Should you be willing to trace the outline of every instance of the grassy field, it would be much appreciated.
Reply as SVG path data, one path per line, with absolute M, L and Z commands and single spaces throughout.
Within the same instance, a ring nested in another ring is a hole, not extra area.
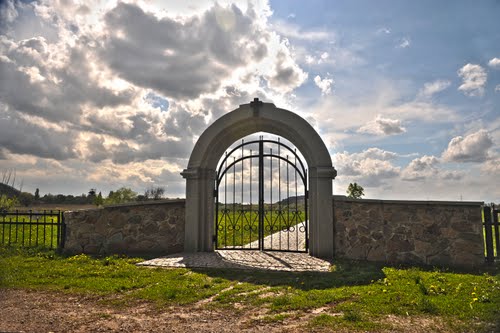
M 374 332 L 391 330 L 398 320 L 408 322 L 423 319 L 437 323 L 443 331 L 470 332 L 494 332 L 500 330 L 500 275 L 498 271 L 461 273 L 434 269 L 386 267 L 368 263 L 344 261 L 337 262 L 329 273 L 294 273 L 228 270 L 192 269 L 154 269 L 134 266 L 141 258 L 94 258 L 84 255 L 63 258 L 52 251 L 40 252 L 0 247 L 0 288 L 21 288 L 33 290 L 47 290 L 72 294 L 100 295 L 115 306 L 125 306 L 134 300 L 150 301 L 159 308 L 174 306 L 193 307 L 202 301 L 205 308 L 227 309 L 252 314 L 259 312 L 261 320 L 279 323 L 291 319 L 299 321 L 305 331 L 312 328 Z
M 259 227 L 258 212 L 255 210 L 251 211 L 243 209 L 220 209 L 218 216 L 218 226 L 217 230 L 218 234 L 217 243 L 218 248 L 233 247 L 239 247 L 257 240 L 259 236 Z M 264 218 L 264 227 L 263 229 L 264 237 L 282 230 L 294 230 L 296 225 L 305 220 L 305 215 L 304 211 L 297 211 L 289 209 L 276 210 L 266 210 Z
M 52 210 L 54 211 L 58 210 L 65 211 L 69 211 L 85 209 L 96 209 L 97 207 L 96 205 L 86 204 L 36 204 L 38 205 L 34 205 L 26 207 L 22 206 L 18 207 L 14 207 L 14 210 L 25 211 L 33 210 L 34 211 Z

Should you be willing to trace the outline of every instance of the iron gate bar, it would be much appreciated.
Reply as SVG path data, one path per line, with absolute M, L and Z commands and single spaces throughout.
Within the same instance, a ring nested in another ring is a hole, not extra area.
M 298 224 L 299 217 L 297 211 L 298 207 L 298 203 L 299 199 L 297 197 L 297 192 L 298 194 L 297 187 L 297 170 L 295 170 L 295 213 L 295 220 Z M 299 230 L 297 230 L 297 231 L 295 234 L 295 245 L 296 243 L 298 248 L 299 246 Z M 297 159 L 295 156 L 295 163 L 297 163 Z M 299 229 L 298 228 L 297 225 L 295 228 Z
M 270 148 L 270 168 L 271 172 L 269 173 L 270 179 L 270 199 L 271 211 L 270 209 L 271 217 L 271 221 L 270 223 L 268 219 L 268 225 L 269 223 L 271 224 L 269 228 L 271 240 L 271 245 L 273 242 L 273 229 L 274 225 L 273 218 L 273 204 L 272 195 L 273 191 L 272 190 L 273 178 L 273 174 L 272 169 L 273 171 L 272 163 L 272 159 L 273 155 L 272 152 L 272 148 Z
M 241 185 L 241 194 L 242 202 L 243 200 L 244 191 L 243 193 L 244 186 L 244 182 L 242 180 Z M 246 219 L 244 213 L 243 207 L 243 201 L 242 203 L 240 214 L 241 216 Z M 244 163 L 242 161 L 241 166 L 241 173 L 243 179 L 244 166 Z M 242 225 L 241 232 L 241 239 L 243 239 L 244 233 L 244 228 Z M 242 144 L 242 156 L 244 153 L 244 149 Z M 244 141 L 242 138 L 242 143 L 243 145 Z
M 290 190 L 290 170 L 288 162 L 287 165 L 287 198 L 288 196 L 287 201 L 288 214 L 287 215 L 288 221 L 287 232 L 294 231 L 290 229 L 294 227 L 292 225 L 293 221 L 293 217 L 291 220 L 290 213 L 290 194 L 289 196 Z M 287 247 L 290 247 L 290 235 L 291 234 L 287 233 Z M 289 160 L 289 156 L 287 154 L 287 160 Z M 292 213 L 293 215 L 293 210 Z
M 278 217 L 279 225 L 279 250 L 281 250 L 282 239 L 281 226 L 282 211 L 281 206 L 281 161 L 282 160 L 278 159 L 278 177 L 280 181 L 278 183 L 279 188 L 278 190 L 279 196 L 278 200 L 279 206 L 279 213 Z M 281 145 L 278 145 L 278 156 L 281 156 Z M 279 139 L 278 137 L 278 141 L 279 143 Z
M 297 153 L 292 149 L 278 140 L 263 139 L 261 140 L 256 140 L 245 142 L 244 142 L 240 145 L 247 145 L 260 143 L 261 141 L 264 143 L 268 143 L 277 144 L 279 149 L 282 146 L 289 150 L 293 155 L 297 157 L 300 164 L 302 171 L 301 175 L 306 173 L 306 168 L 305 168 L 303 163 Z M 217 171 L 217 175 L 221 174 L 221 171 L 222 167 L 229 156 L 238 149 L 241 147 L 239 146 L 235 147 L 231 151 L 227 152 L 225 157 L 220 163 L 220 165 Z M 246 156 L 249 157 L 256 157 L 256 155 L 254 156 Z M 280 151 L 278 151 L 278 156 L 279 154 L 280 156 Z M 277 155 L 274 155 L 274 157 L 277 157 Z M 300 169 L 299 172 L 300 174 Z
M 257 158 L 261 159 L 259 155 L 252 155 L 254 156 L 247 155 L 249 156 L 244 156 L 237 159 L 236 159 L 227 166 L 223 171 L 221 175 L 217 177 L 217 184 L 216 182 L 217 188 L 220 184 L 220 183 L 227 172 L 229 170 L 236 164 L 237 164 L 242 161 L 248 159 Z M 288 164 L 296 169 L 299 174 L 299 175 L 304 183 L 307 183 L 307 177 L 306 179 L 307 170 L 305 170 L 305 174 L 302 174 L 300 170 L 291 162 L 287 159 L 281 156 L 267 154 L 263 154 L 263 157 L 270 157 L 277 158 L 284 161 Z
M 233 245 L 234 247 L 235 239 L 235 231 L 238 231 L 234 229 L 236 229 L 235 212 L 235 189 L 236 171 L 236 164 L 233 163 L 233 213 L 232 211 L 233 218 L 233 222 L 231 226 L 232 228 L 233 234 L 232 232 L 233 240 Z M 233 162 L 235 158 L 233 156 Z
M 263 143 L 261 139 L 259 142 L 259 249 L 262 249 L 263 247 L 264 229 L 263 231 L 264 219 L 263 213 L 264 211 L 264 165 L 263 160 L 264 162 L 263 151 Z
M 253 250 L 252 243 L 252 234 L 255 222 L 252 197 L 252 159 L 258 158 L 259 177 L 257 222 L 258 240 L 258 250 L 282 251 L 282 231 L 295 232 L 296 250 L 290 250 L 290 233 L 286 233 L 287 251 L 300 252 L 307 252 L 309 241 L 307 236 L 308 228 L 307 223 L 308 219 L 307 204 L 308 195 L 307 186 L 307 171 L 297 152 L 279 141 L 265 139 L 261 135 L 258 140 L 244 142 L 227 152 L 218 167 L 214 195 L 216 199 L 216 229 L 214 239 L 216 248 L 228 248 L 227 237 L 227 225 L 230 218 L 227 200 L 227 180 L 230 170 L 233 174 L 232 218 L 230 222 L 232 234 L 232 249 L 238 248 L 244 250 Z M 271 171 L 273 166 L 273 158 L 278 158 L 278 208 L 277 217 L 274 219 L 273 199 L 273 177 L 270 173 L 270 221 L 265 208 L 264 158 L 269 158 Z M 250 189 L 248 209 L 244 209 L 244 163 L 245 159 L 250 159 Z M 286 210 L 287 216 L 285 220 L 281 199 L 281 161 L 286 162 L 287 201 Z M 301 220 L 298 208 L 298 177 L 299 175 L 304 187 L 304 223 L 299 226 Z M 241 163 L 241 201 L 240 208 L 236 215 L 236 167 L 236 163 Z M 290 166 L 293 167 L 295 186 L 295 211 L 290 211 L 290 204 L 294 201 L 290 201 Z M 279 226 L 279 249 L 274 249 L 273 244 L 273 232 L 277 222 Z M 252 148 L 249 155 L 245 156 L 244 146 L 259 144 L 259 154 L 254 156 Z M 264 152 L 264 143 L 270 143 L 278 146 L 278 155 L 274 155 L 271 147 L 269 155 Z M 264 237 L 266 229 L 263 225 L 268 222 L 267 228 L 270 233 L 271 239 L 270 249 L 265 248 Z M 224 209 L 221 211 L 219 201 L 220 195 L 219 188 L 224 177 Z M 303 232 L 305 236 L 305 249 L 299 251 L 298 232 Z M 287 154 L 285 159 L 281 154 L 281 146 L 285 147 L 294 157 L 294 163 L 291 162 Z M 247 227 L 249 232 L 249 247 L 245 247 L 243 236 Z M 233 161 L 229 163 L 228 158 L 241 147 L 241 156 L 237 158 L 233 156 Z M 240 227 L 241 223 L 241 245 L 236 245 L 236 233 Z M 219 234 L 224 230 L 224 244 L 219 244 Z M 249 219 L 245 214 L 249 213 Z M 294 214 L 292 219 L 290 213 Z
M 250 237 L 250 245 L 252 242 L 252 231 L 251 226 L 252 226 L 254 221 L 252 219 L 252 163 L 253 159 L 251 157 L 250 160 L 250 186 L 249 184 L 250 192 L 249 194 L 250 198 L 250 221 L 249 225 Z M 252 156 L 252 150 L 250 150 L 250 156 Z

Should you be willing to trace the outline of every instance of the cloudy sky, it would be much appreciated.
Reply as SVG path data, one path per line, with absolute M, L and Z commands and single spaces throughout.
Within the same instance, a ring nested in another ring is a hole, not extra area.
M 184 197 L 184 180 L 179 174 L 186 166 L 192 147 L 203 130 L 219 117 L 256 97 L 300 114 L 316 128 L 329 148 L 338 176 L 334 183 L 334 194 L 344 194 L 349 182 L 361 183 L 368 198 L 500 201 L 500 1 L 306 1 L 189 1 L 155 0 L 133 1 L 38 1 L 0 0 L 0 172 L 14 169 L 26 192 L 81 194 L 93 187 L 104 193 L 125 185 L 141 193 L 150 185 L 165 186 L 169 197 Z

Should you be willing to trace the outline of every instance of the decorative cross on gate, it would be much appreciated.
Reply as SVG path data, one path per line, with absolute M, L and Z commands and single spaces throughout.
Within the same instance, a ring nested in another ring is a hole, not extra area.
M 254 117 L 258 117 L 259 115 L 259 110 L 260 108 L 263 104 L 264 103 L 257 98 L 253 98 L 255 99 L 251 102 L 250 101 L 250 106 L 253 110 L 253 115 Z

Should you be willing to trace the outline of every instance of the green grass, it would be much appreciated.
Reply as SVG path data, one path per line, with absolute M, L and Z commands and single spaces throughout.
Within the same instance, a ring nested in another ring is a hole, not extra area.
M 263 314 L 262 321 L 279 323 L 304 318 L 304 328 L 343 329 L 349 331 L 383 331 L 391 328 L 391 322 L 387 320 L 388 316 L 406 319 L 428 318 L 439 321 L 448 331 L 479 331 L 493 331 L 500 329 L 500 275 L 495 267 L 488 273 L 471 272 L 465 273 L 417 268 L 402 269 L 361 262 L 338 261 L 330 273 L 294 273 L 255 271 L 200 269 L 154 269 L 135 266 L 142 259 L 117 257 L 95 258 L 83 255 L 64 258 L 51 251 L 39 252 L 31 250 L 10 248 L 0 248 L 0 288 L 21 288 L 83 294 L 99 295 L 123 307 L 135 300 L 148 300 L 160 307 L 175 305 L 188 307 L 201 300 L 207 301 L 204 307 L 219 309 L 234 309 L 236 305 L 249 316 L 258 310 Z M 311 315 L 312 311 L 320 308 L 325 309 L 316 315 Z
M 230 284 L 220 279 L 213 279 L 206 275 L 192 272 L 186 269 L 167 270 L 159 269 L 139 268 L 135 264 L 143 259 L 136 258 L 123 258 L 115 256 L 97 259 L 83 254 L 65 258 L 51 251 L 40 252 L 17 248 L 0 248 L 0 265 L 3 269 L 0 273 L 0 288 L 24 288 L 61 291 L 75 293 L 88 293 L 98 295 L 127 294 L 128 298 L 146 299 L 156 301 L 160 304 L 187 304 L 211 296 Z
M 259 236 L 259 229 L 258 210 L 249 211 L 241 208 L 233 210 L 231 206 L 231 209 L 220 209 L 218 216 L 218 231 L 217 244 L 218 248 L 233 247 L 239 247 L 257 240 Z M 305 215 L 304 211 L 297 211 L 291 208 L 287 209 L 285 206 L 281 211 L 275 210 L 267 210 L 264 219 L 264 237 L 282 230 L 293 230 L 296 224 L 305 221 Z

